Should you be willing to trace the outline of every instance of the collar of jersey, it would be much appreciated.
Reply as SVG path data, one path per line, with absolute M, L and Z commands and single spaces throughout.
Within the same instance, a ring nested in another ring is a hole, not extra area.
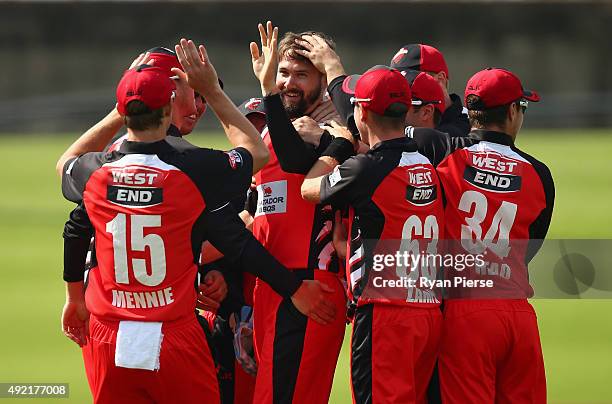
M 170 125 L 167 131 L 167 136 L 182 137 L 182 135 L 178 128 L 175 125 L 171 124 Z
M 472 129 L 468 136 L 473 139 L 481 141 L 487 141 L 504 145 L 510 146 L 514 145 L 513 139 L 507 134 L 502 132 L 493 131 L 481 129 Z
M 389 149 L 402 149 L 407 152 L 413 152 L 417 151 L 417 146 L 416 142 L 412 139 L 407 137 L 402 137 L 400 138 L 396 138 L 379 142 L 373 147 L 372 147 L 370 151 L 373 152 L 380 150 Z
M 129 141 L 125 140 L 122 144 L 119 149 L 119 153 L 130 154 L 157 154 L 174 151 L 174 149 L 164 140 L 159 141 L 150 143 L 146 142 L 139 142 Z

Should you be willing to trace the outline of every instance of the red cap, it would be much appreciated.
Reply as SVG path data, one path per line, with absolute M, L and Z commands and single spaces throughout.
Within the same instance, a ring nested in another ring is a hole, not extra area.
M 150 59 L 153 60 L 152 65 L 161 69 L 170 77 L 177 76 L 170 70 L 173 68 L 177 68 L 183 71 L 182 67 L 175 52 L 167 48 L 163 47 L 158 47 L 149 50 L 150 54 Z
M 126 115 L 126 108 L 129 102 L 136 100 L 142 101 L 149 109 L 153 110 L 161 108 L 169 103 L 175 88 L 174 82 L 168 76 L 165 71 L 156 66 L 141 65 L 133 69 L 127 70 L 124 74 L 119 83 L 116 91 L 118 112 L 122 115 Z
M 497 68 L 488 68 L 477 73 L 471 77 L 467 83 L 465 91 L 465 104 L 468 110 L 484 110 L 508 104 L 523 99 L 534 102 L 538 102 L 540 98 L 536 92 L 524 90 L 518 77 L 509 71 Z M 477 103 L 468 103 L 466 98 L 470 95 L 477 95 L 481 100 Z
M 432 105 L 442 113 L 446 110 L 444 95 L 442 88 L 436 80 L 427 73 L 413 70 L 403 71 L 400 73 L 404 75 L 411 85 L 412 99 L 412 106 L 419 106 L 429 104 L 434 104 Z
M 437 49 L 429 45 L 417 44 L 410 44 L 404 46 L 398 50 L 391 60 L 390 67 L 397 69 L 401 71 L 412 70 L 437 73 L 441 71 L 445 72 L 446 76 L 450 79 L 448 68 L 442 53 Z
M 398 70 L 379 65 L 370 69 L 361 76 L 356 75 L 347 77 L 343 83 L 343 90 L 348 93 L 355 95 L 353 102 L 360 102 L 365 109 L 370 110 L 379 115 L 392 116 L 400 116 L 409 110 L 411 103 L 411 94 L 410 87 L 407 81 Z

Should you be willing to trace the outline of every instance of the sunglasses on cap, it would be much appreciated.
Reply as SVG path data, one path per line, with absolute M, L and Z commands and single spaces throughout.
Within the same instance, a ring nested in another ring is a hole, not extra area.
M 422 106 L 430 104 L 440 104 L 443 102 L 439 100 L 431 101 L 422 101 L 424 100 L 413 99 L 410 103 L 414 106 Z
M 521 99 L 515 102 L 521 109 L 524 115 L 528 107 L 529 102 L 528 101 L 524 99 Z
M 354 105 L 360 102 L 369 102 L 373 100 L 370 98 L 361 98 L 351 97 L 350 100 L 351 105 L 355 106 Z

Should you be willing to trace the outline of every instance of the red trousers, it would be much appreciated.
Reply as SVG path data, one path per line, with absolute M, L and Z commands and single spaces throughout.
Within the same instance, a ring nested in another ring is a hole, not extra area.
M 202 328 L 194 317 L 163 324 L 162 329 L 163 337 L 160 358 L 160 368 L 156 371 L 123 368 L 115 366 L 115 345 L 119 323 L 115 321 L 106 321 L 91 315 L 90 324 L 90 339 L 82 350 L 86 373 L 92 394 L 94 403 L 132 404 L 145 403 L 218 403 L 220 399 L 215 367 Z
M 331 324 L 323 326 L 309 319 L 298 311 L 289 299 L 283 299 L 266 284 L 258 280 L 254 294 L 254 334 L 258 368 L 253 402 L 259 404 L 277 404 L 292 403 L 319 404 L 328 403 L 335 369 L 342 343 L 346 326 L 345 320 L 346 302 L 344 288 L 336 274 L 318 270 L 312 271 L 304 270 L 295 272 L 304 279 L 316 279 L 333 288 L 334 292 L 329 294 L 329 300 L 336 305 L 336 320 Z
M 530 304 L 525 300 L 467 300 L 455 301 L 451 300 L 445 302 L 443 332 L 439 362 L 439 370 L 442 399 L 445 404 L 464 403 L 510 403 L 514 404 L 529 403 L 533 404 L 546 403 L 546 385 L 543 359 L 535 312 Z
M 437 358 L 442 322 L 442 316 L 439 307 L 423 308 L 377 304 L 369 304 L 358 308 L 355 314 L 351 344 L 351 378 L 353 402 L 359 404 L 384 403 L 395 404 L 426 403 L 427 388 Z

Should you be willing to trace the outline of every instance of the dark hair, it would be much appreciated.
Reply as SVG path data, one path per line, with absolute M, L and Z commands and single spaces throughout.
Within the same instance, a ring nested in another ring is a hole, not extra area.
M 389 130 L 402 130 L 405 126 L 405 119 L 407 112 L 407 108 L 405 112 L 396 116 L 391 116 L 381 115 L 377 114 L 370 110 L 368 110 L 368 113 L 374 123 L 384 129 Z
M 439 109 L 434 107 L 433 121 L 434 127 L 437 127 L 440 123 L 442 118 L 442 114 Z M 412 107 L 414 112 L 418 112 L 424 105 L 420 105 L 422 106 L 414 106 Z M 432 104 L 425 104 L 428 105 L 434 105 Z
M 157 128 L 161 125 L 164 112 L 164 107 L 154 110 L 152 110 L 145 105 L 141 100 L 131 100 L 126 107 L 126 114 L 124 118 L 125 125 L 129 128 L 134 130 L 141 131 L 148 129 L 153 129 Z
M 335 50 L 336 46 L 334 41 L 327 35 L 321 32 L 315 31 L 307 31 L 299 33 L 286 32 L 278 45 L 278 51 L 281 59 L 284 58 L 290 58 L 298 60 L 311 62 L 309 59 L 295 52 L 296 49 L 305 50 L 305 48 L 295 42 L 298 39 L 302 39 L 302 37 L 308 35 L 320 37 L 328 44 L 331 49 Z
M 496 107 L 488 109 L 470 109 L 481 105 L 481 98 L 475 95 L 469 95 L 466 100 L 466 106 L 468 109 L 468 115 L 471 126 L 477 128 L 482 128 L 491 125 L 496 125 L 501 126 L 505 125 L 509 108 L 512 103 L 506 104 Z

